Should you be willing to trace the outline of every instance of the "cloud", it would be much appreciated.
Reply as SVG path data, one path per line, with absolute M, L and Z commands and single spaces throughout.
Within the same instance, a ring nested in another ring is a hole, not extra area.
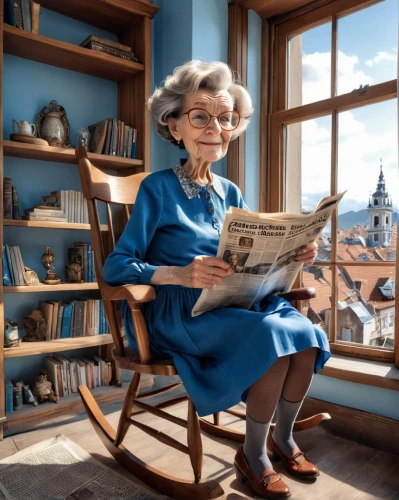
M 331 61 L 331 52 L 316 52 L 312 54 L 304 54 L 302 58 L 302 79 L 303 83 L 302 96 L 302 100 L 303 104 L 319 101 L 330 97 Z M 341 94 L 350 92 L 360 86 L 373 83 L 373 78 L 355 67 L 359 64 L 359 58 L 355 55 L 347 55 L 341 51 L 338 51 L 338 93 Z
M 389 54 L 388 52 L 384 52 L 382 51 L 377 53 L 377 55 L 371 59 L 366 60 L 365 63 L 368 67 L 372 67 L 379 64 L 383 61 L 389 61 L 396 62 L 397 60 L 397 48 L 391 50 L 395 53 Z

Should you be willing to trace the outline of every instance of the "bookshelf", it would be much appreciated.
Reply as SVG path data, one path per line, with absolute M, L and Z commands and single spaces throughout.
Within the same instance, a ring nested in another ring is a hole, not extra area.
M 93 77 L 111 82 L 117 85 L 117 118 L 137 128 L 136 159 L 132 159 L 89 153 L 89 158 L 98 166 L 121 176 L 150 170 L 150 119 L 145 107 L 145 102 L 151 92 L 151 20 L 159 9 L 148 0 L 70 0 L 63 2 L 56 0 L 41 0 L 40 7 L 78 21 L 114 34 L 119 42 L 131 46 L 139 62 L 129 61 L 80 47 L 78 44 L 65 42 L 42 34 L 33 34 L 4 24 L 2 15 L 0 21 L 0 63 L 2 78 L 0 97 L 4 93 L 4 101 L 0 101 L 2 110 L 10 98 L 4 86 L 3 62 L 5 57 L 12 56 Z M 68 351 L 90 347 L 108 348 L 113 345 L 111 335 L 103 334 L 78 338 L 60 339 L 42 342 L 23 342 L 20 346 L 6 349 L 0 348 L 0 437 L 17 432 L 22 432 L 44 423 L 83 411 L 83 407 L 78 395 L 74 394 L 60 399 L 58 404 L 44 404 L 37 407 L 26 405 L 20 410 L 5 415 L 4 361 L 23 358 L 56 352 Z M 33 175 L 38 176 L 37 163 L 30 164 L 26 159 L 50 164 L 69 164 L 78 179 L 74 149 L 67 149 L 14 142 L 9 140 L 3 122 L 4 110 L 0 118 L 0 182 L 4 182 L 4 158 L 16 158 L 26 162 L 23 166 L 27 171 L 32 168 Z M 3 219 L 3 201 L 1 194 L 0 209 L 1 226 L 0 237 L 1 248 L 5 242 L 3 231 L 23 231 L 33 246 L 41 244 L 40 235 L 42 230 L 48 231 L 50 241 L 62 234 L 70 234 L 72 244 L 74 231 L 89 231 L 89 224 L 81 224 Z M 93 292 L 99 289 L 97 283 L 63 284 L 53 286 L 41 285 L 35 287 L 21 286 L 4 287 L 0 282 L 0 321 L 2 326 L 7 313 L 4 298 L 29 302 L 30 297 L 40 295 L 45 300 L 55 293 L 65 294 L 66 299 L 82 291 Z M 123 399 L 126 388 L 110 387 L 98 387 L 93 393 L 100 404 L 109 404 Z M 30 176 L 25 172 L 26 180 L 18 186 L 19 192 L 30 189 Z M 0 328 L 0 345 L 3 345 L 4 330 Z M 30 72 L 24 75 L 29 90 Z M 103 225 L 101 230 L 106 231 L 108 226 Z M 12 168 L 19 169 L 17 162 Z M 59 189 L 63 189 L 62 180 Z

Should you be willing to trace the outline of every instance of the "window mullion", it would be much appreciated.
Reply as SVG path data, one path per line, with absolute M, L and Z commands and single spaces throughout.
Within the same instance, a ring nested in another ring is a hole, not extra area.
M 331 183 L 330 187 L 332 196 L 337 193 L 337 186 L 338 182 L 337 175 L 337 166 L 338 128 L 337 110 L 333 110 L 332 114 L 331 131 Z M 331 306 L 331 312 L 329 334 L 330 343 L 335 343 L 337 335 L 336 328 L 338 323 L 337 320 L 337 302 L 338 296 L 337 273 L 337 266 L 331 263 L 332 281 Z M 338 222 L 337 220 L 338 216 L 337 211 L 334 211 L 332 215 L 331 224 L 331 236 L 336 235 L 337 233 Z M 331 259 L 334 263 L 337 261 L 337 238 L 332 236 Z
M 331 21 L 332 25 L 331 26 L 331 37 L 332 35 L 331 44 L 331 92 L 330 97 L 336 97 L 337 83 L 337 18 L 334 14 Z

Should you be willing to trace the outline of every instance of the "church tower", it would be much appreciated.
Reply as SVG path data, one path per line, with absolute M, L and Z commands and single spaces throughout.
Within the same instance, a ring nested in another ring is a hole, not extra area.
M 389 195 L 385 187 L 385 181 L 381 162 L 380 169 L 380 173 L 377 184 L 377 189 L 370 197 L 367 210 L 369 215 L 369 226 L 368 235 L 369 243 L 373 246 L 379 244 L 383 247 L 390 247 L 392 234 L 392 218 L 393 214 L 392 199 Z

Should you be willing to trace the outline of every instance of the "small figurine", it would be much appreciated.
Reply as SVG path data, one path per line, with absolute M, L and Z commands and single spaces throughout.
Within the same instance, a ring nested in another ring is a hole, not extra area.
M 72 262 L 65 268 L 65 281 L 71 283 L 81 283 L 82 281 L 82 268 L 78 260 L 77 255 Z
M 46 340 L 47 327 L 47 323 L 43 315 L 41 310 L 35 308 L 29 316 L 24 318 L 24 327 L 26 332 L 26 336 L 24 338 L 25 341 L 42 341 Z
M 28 267 L 26 265 L 24 274 L 25 281 L 28 286 L 36 286 L 40 285 L 40 282 L 37 273 Z
M 36 398 L 30 389 L 29 385 L 23 384 L 23 382 L 19 382 L 22 384 L 23 404 L 33 404 L 34 407 L 38 406 L 38 402 Z
M 20 344 L 21 340 L 19 337 L 18 330 L 18 324 L 9 320 L 6 317 L 4 320 L 5 325 L 4 338 L 4 346 L 5 348 L 17 346 Z
M 47 374 L 44 370 L 40 370 L 37 376 L 33 385 L 32 386 L 32 390 L 33 394 L 37 399 L 39 403 L 43 403 L 47 401 L 57 403 L 59 398 L 55 393 L 52 388 L 52 384 L 47 378 Z
M 55 258 L 55 254 L 51 250 L 50 246 L 46 246 L 45 251 L 41 258 L 42 263 L 47 272 L 46 277 L 43 281 L 44 285 L 45 284 L 53 285 L 61 283 L 61 279 L 54 273 L 51 271 L 55 268 L 53 264 Z

